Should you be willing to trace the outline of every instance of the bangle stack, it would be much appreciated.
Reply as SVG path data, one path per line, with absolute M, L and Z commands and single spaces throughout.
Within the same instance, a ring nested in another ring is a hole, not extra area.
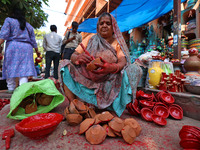
M 115 63 L 115 64 L 117 67 L 116 71 L 112 74 L 114 74 L 118 72 L 119 71 L 119 67 L 118 64 Z

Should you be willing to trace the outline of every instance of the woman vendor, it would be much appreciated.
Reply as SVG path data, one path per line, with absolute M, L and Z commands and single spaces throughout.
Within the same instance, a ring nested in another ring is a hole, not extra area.
M 136 64 L 130 64 L 130 60 L 129 51 L 115 19 L 111 14 L 107 13 L 103 13 L 98 19 L 97 28 L 97 34 L 86 37 L 71 56 L 71 60 L 65 60 L 61 61 L 60 66 L 60 77 L 62 78 L 65 94 L 70 101 L 76 98 L 80 99 L 86 102 L 94 105 L 100 109 L 108 108 L 110 110 L 114 110 L 118 116 L 121 116 L 126 107 L 126 105 L 135 99 L 135 94 L 137 89 L 137 85 L 142 74 L 141 68 Z M 91 62 L 94 59 L 99 57 L 102 63 L 95 63 L 98 69 L 89 72 L 86 68 L 87 64 Z

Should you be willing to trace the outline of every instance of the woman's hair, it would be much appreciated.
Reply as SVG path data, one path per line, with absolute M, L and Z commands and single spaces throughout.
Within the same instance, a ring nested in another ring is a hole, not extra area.
M 98 21 L 99 20 L 100 21 L 102 17 L 108 16 L 108 18 L 109 16 L 112 22 L 112 18 L 110 14 L 111 13 L 103 12 L 99 17 Z
M 23 30 L 25 29 L 26 25 L 25 12 L 22 10 L 17 8 L 13 8 L 11 16 L 11 18 L 13 18 L 17 19 L 20 25 L 20 29 Z

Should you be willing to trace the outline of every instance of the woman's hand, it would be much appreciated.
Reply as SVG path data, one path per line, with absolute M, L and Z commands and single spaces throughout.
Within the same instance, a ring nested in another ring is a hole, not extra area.
M 85 64 L 89 63 L 93 60 L 92 57 L 87 55 L 88 54 L 82 53 L 81 54 L 77 54 L 76 60 L 75 63 L 76 65 Z
M 95 63 L 96 66 L 100 68 L 101 69 L 95 70 L 94 70 L 91 72 L 98 74 L 102 74 L 117 73 L 119 70 L 119 66 L 115 63 L 109 63 L 104 60 L 100 57 L 100 58 L 103 63 L 104 64 L 101 64 Z

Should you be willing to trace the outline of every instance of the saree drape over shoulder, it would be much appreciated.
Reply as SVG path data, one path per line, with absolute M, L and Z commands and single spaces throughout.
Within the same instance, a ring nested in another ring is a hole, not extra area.
M 138 65 L 134 64 L 130 64 L 129 51 L 127 47 L 123 37 L 113 16 L 112 17 L 112 23 L 114 32 L 113 36 L 114 40 L 113 44 L 109 44 L 106 40 L 99 35 L 99 33 L 91 37 L 87 45 L 86 49 L 90 54 L 96 58 L 101 57 L 106 61 L 110 63 L 118 63 L 117 52 L 119 50 L 121 50 L 126 58 L 127 64 L 120 72 L 113 74 L 102 75 L 98 75 L 86 70 L 86 65 L 75 65 L 68 60 L 61 61 L 59 66 L 60 70 L 60 78 L 67 87 L 77 96 L 84 101 L 96 105 L 100 109 L 109 108 L 115 111 L 118 116 L 121 116 L 127 104 L 134 100 L 138 82 L 142 74 L 142 70 Z

